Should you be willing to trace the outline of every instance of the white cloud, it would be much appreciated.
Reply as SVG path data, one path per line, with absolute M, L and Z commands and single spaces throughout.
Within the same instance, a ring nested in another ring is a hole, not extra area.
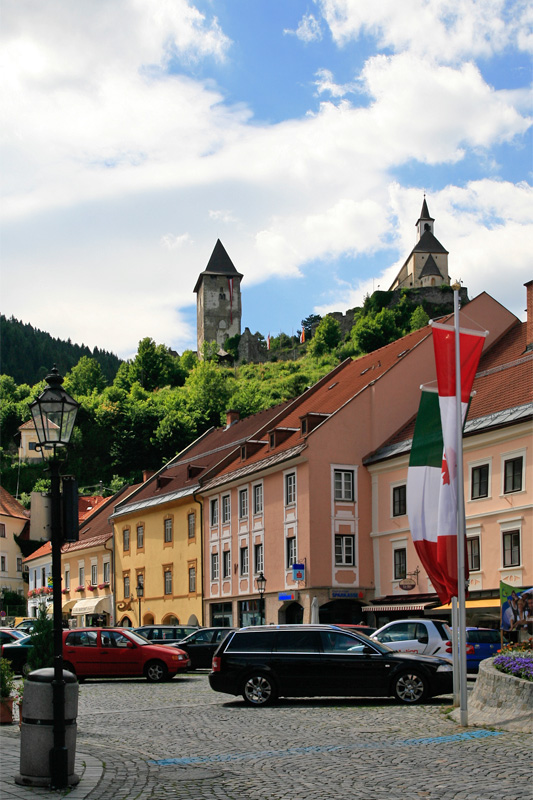
M 389 48 L 396 52 L 408 50 L 413 53 L 441 63 L 453 62 L 464 57 L 488 57 L 512 44 L 516 47 L 526 49 L 532 43 L 526 32 L 530 29 L 531 11 L 528 3 L 523 0 L 516 0 L 510 4 L 505 0 L 403 0 L 382 0 L 373 3 L 356 0 L 316 0 L 335 41 L 342 45 L 365 34 L 374 36 L 380 48 Z
M 343 97 L 347 94 L 352 93 L 356 90 L 356 84 L 350 83 L 342 85 L 335 83 L 333 73 L 329 70 L 323 68 L 317 71 L 315 84 L 316 86 L 318 95 L 326 93 L 330 94 L 333 97 Z
M 302 41 L 308 43 L 322 40 L 322 33 L 320 24 L 312 14 L 307 13 L 301 19 L 296 30 L 284 29 L 284 34 L 289 34 L 294 35 Z
M 169 233 L 164 235 L 161 239 L 161 244 L 169 250 L 181 249 L 183 247 L 188 244 L 192 244 L 191 236 L 187 233 L 179 235 Z
M 223 209 L 217 210 L 209 210 L 209 217 L 214 220 L 227 224 L 238 222 L 238 218 L 234 215 L 232 211 Z

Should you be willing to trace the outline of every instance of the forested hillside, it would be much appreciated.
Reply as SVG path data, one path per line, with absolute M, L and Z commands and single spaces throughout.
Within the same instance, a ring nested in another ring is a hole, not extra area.
M 64 388 L 81 404 L 69 452 L 68 472 L 76 475 L 81 489 L 91 490 L 101 485 L 109 494 L 126 482 L 139 482 L 143 470 L 157 469 L 211 427 L 225 424 L 226 410 L 235 409 L 244 417 L 296 397 L 330 371 L 342 360 L 374 350 L 427 323 L 428 316 L 421 306 L 412 303 L 405 297 L 393 308 L 384 307 L 374 298 L 368 298 L 363 308 L 355 310 L 352 330 L 343 337 L 339 322 L 330 316 L 304 320 L 301 325 L 306 331 L 306 343 L 300 344 L 284 334 L 271 340 L 270 361 L 262 364 L 235 364 L 219 363 L 216 344 L 205 344 L 201 361 L 194 352 L 186 351 L 180 356 L 149 338 L 141 340 L 135 359 L 120 364 L 116 373 L 109 377 L 95 356 L 83 354 L 73 366 L 63 367 L 61 348 L 56 353 L 50 336 L 51 352 L 44 356 L 43 375 L 55 362 L 64 378 Z M 29 404 L 45 387 L 44 379 L 38 382 L 19 381 L 8 373 L 0 376 L 0 419 L 2 484 L 10 493 L 22 496 L 37 486 L 41 491 L 46 476 L 43 465 L 18 464 L 16 437 L 19 426 L 30 418 Z
M 106 379 L 111 383 L 121 362 L 117 356 L 109 352 L 96 348 L 92 350 L 84 345 L 73 344 L 70 340 L 66 341 L 54 338 L 49 334 L 20 321 L 12 317 L 8 319 L 4 315 L 0 315 L 1 373 L 13 377 L 17 383 L 26 383 L 31 385 L 43 379 L 54 363 L 63 375 L 78 363 L 82 356 L 92 357 L 98 362 Z

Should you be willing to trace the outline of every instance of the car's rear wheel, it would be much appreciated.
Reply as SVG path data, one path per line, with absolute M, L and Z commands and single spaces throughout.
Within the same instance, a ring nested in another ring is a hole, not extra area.
M 167 680 L 168 670 L 165 664 L 160 661 L 150 661 L 145 668 L 145 677 L 150 682 L 161 682 Z
M 63 664 L 63 669 L 70 672 L 75 675 L 76 675 L 76 671 L 71 662 L 65 661 Z
M 251 673 L 244 682 L 242 693 L 245 702 L 253 706 L 265 706 L 273 703 L 277 697 L 277 693 L 276 688 L 270 676 L 263 673 Z
M 414 704 L 422 702 L 427 697 L 427 684 L 425 678 L 417 672 L 411 671 L 402 673 L 395 679 L 393 687 L 396 699 L 406 704 Z

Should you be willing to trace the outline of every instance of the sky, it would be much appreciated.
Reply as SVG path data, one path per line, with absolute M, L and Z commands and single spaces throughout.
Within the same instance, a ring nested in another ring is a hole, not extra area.
M 533 240 L 531 67 L 533 5 L 523 0 L 136 0 L 2 0 L 1 52 L 2 76 L 1 312 L 61 338 L 131 358 L 145 336 L 176 350 L 196 349 L 196 283 L 219 238 L 242 275 L 242 326 L 264 334 L 297 333 L 305 316 L 352 309 L 376 288 L 387 289 L 416 242 L 416 226 L 425 194 L 437 238 L 449 252 L 449 273 L 474 297 L 484 290 L 525 320 L 525 282 L 533 278 L 531 253 Z

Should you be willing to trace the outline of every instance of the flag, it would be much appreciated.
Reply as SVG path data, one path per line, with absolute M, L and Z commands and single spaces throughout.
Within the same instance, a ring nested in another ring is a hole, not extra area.
M 438 537 L 437 556 L 441 572 L 444 577 L 449 597 L 457 596 L 457 573 L 458 489 L 457 480 L 458 456 L 458 430 L 462 431 L 466 417 L 471 391 L 482 350 L 486 334 L 472 331 L 459 330 L 461 393 L 461 419 L 457 420 L 455 345 L 455 329 L 449 326 L 436 323 L 432 325 L 436 367 L 440 414 L 444 452 L 442 466 L 442 477 L 438 505 Z M 466 567 L 465 579 L 469 573 Z
M 436 392 L 423 389 L 416 421 L 409 463 L 407 485 L 407 508 L 411 534 L 416 551 L 442 604 L 450 602 L 446 577 L 443 573 L 438 559 L 438 505 L 441 482 L 443 455 L 443 442 L 439 408 L 439 398 Z
M 302 328 L 301 334 L 300 337 L 300 343 L 302 343 L 302 345 L 305 341 L 305 329 Z
M 267 337 L 267 350 L 270 350 L 271 343 L 270 332 Z

